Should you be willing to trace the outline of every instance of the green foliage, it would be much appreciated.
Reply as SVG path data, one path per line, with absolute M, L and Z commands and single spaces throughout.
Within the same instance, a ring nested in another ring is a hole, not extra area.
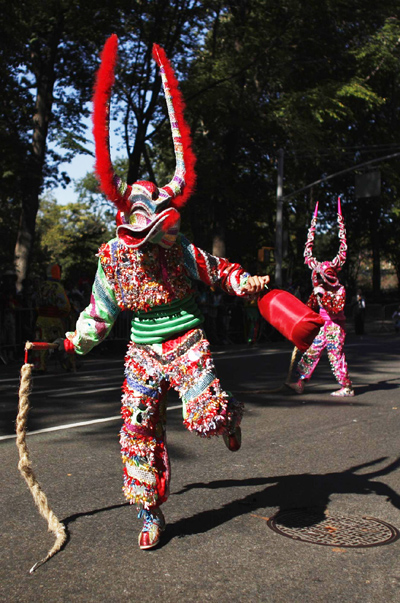
M 198 157 L 199 187 L 191 209 L 193 230 L 202 241 L 210 231 L 225 232 L 229 254 L 241 258 L 255 258 L 259 247 L 274 245 L 274 222 L 276 203 L 276 158 L 279 147 L 285 150 L 284 194 L 299 189 L 316 180 L 400 148 L 398 77 L 400 22 L 392 16 L 396 14 L 394 1 L 377 4 L 369 1 L 352 3 L 322 2 L 305 3 L 289 2 L 267 3 L 261 1 L 225 3 L 205 37 L 204 45 L 191 66 L 185 87 Z M 389 187 L 381 201 L 382 206 L 376 215 L 377 199 L 371 214 L 366 203 L 354 200 L 354 173 L 339 177 L 285 201 L 285 228 L 287 235 L 285 266 L 287 279 L 296 279 L 304 275 L 302 252 L 315 200 L 320 200 L 320 218 L 325 240 L 321 253 L 334 256 L 337 252 L 336 201 L 338 194 L 344 194 L 344 209 L 349 235 L 349 262 L 344 276 L 350 284 L 356 279 L 359 252 L 383 243 L 387 207 L 399 204 L 392 193 L 398 179 L 395 169 L 389 174 L 383 172 L 383 187 Z M 372 231 L 378 228 L 380 232 L 378 239 Z
M 7 264 L 16 237 L 19 209 L 24 206 L 30 220 L 42 185 L 48 187 L 65 177 L 57 169 L 63 154 L 91 153 L 81 118 L 88 115 L 99 52 L 107 36 L 116 31 L 121 41 L 111 112 L 120 121 L 125 157 L 114 162 L 117 172 L 129 182 L 144 177 L 163 185 L 174 173 L 175 159 L 159 80 L 150 54 L 153 41 L 163 45 L 177 72 L 187 104 L 187 116 L 193 132 L 198 178 L 197 191 L 183 213 L 183 228 L 199 244 L 211 250 L 214 236 L 224 237 L 228 255 L 253 269 L 260 246 L 275 246 L 276 162 L 279 147 L 285 151 L 284 196 L 328 175 L 400 149 L 400 42 L 400 27 L 397 2 L 317 0 L 313 2 L 249 0 L 170 1 L 108 0 L 48 0 L 21 0 L 0 6 L 0 72 L 3 100 L 0 104 L 0 234 L 4 242 L 0 263 Z M 355 284 L 360 257 L 379 252 L 398 264 L 395 246 L 399 209 L 399 162 L 381 162 L 382 198 L 372 203 L 354 199 L 354 173 L 346 174 L 285 200 L 284 213 L 286 237 L 285 267 L 288 279 L 304 278 L 302 250 L 314 203 L 320 200 L 321 254 L 336 254 L 336 196 L 342 194 L 349 241 L 349 259 L 344 277 Z M 115 210 L 103 199 L 93 173 L 76 183 L 77 215 L 71 209 L 42 205 L 35 255 L 36 268 L 49 257 L 64 262 L 64 272 L 70 273 L 91 254 L 105 233 L 101 228 L 112 223 Z M 43 167 L 32 162 L 32 123 L 38 91 L 54 78 L 54 87 L 49 85 L 41 137 L 36 142 L 44 154 Z M 52 140 L 57 146 L 49 151 L 44 144 Z M 40 181 L 38 194 L 29 183 Z
M 56 201 L 50 197 L 42 199 L 37 222 L 37 235 L 35 259 L 32 268 L 33 274 L 39 275 L 47 264 L 57 262 L 62 266 L 63 281 L 77 282 L 80 277 L 84 275 L 90 279 L 94 277 L 97 265 L 96 254 L 100 245 L 113 236 L 111 225 L 105 222 L 103 218 L 93 212 L 93 208 L 86 202 L 77 202 L 59 206 Z

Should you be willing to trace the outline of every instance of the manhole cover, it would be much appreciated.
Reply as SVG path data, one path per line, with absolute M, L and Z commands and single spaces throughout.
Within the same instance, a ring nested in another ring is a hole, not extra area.
M 293 510 L 281 511 L 269 519 L 267 523 L 270 528 L 280 534 L 293 539 L 315 544 L 339 547 L 370 547 L 390 544 L 398 539 L 399 533 L 395 527 L 381 520 L 370 517 L 357 518 L 340 516 L 327 516 L 322 510 L 308 509 L 291 509 Z

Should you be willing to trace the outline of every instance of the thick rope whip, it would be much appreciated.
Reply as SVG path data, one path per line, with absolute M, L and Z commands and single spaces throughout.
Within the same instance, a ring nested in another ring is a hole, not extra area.
M 36 563 L 29 571 L 31 574 L 60 550 L 66 541 L 67 537 L 66 528 L 58 519 L 50 507 L 47 498 L 38 481 L 33 470 L 26 441 L 26 431 L 27 419 L 30 407 L 29 402 L 29 396 L 32 389 L 32 371 L 33 365 L 27 362 L 28 350 L 33 349 L 57 349 L 59 345 L 41 342 L 36 343 L 26 342 L 25 349 L 25 362 L 21 369 L 21 375 L 19 391 L 19 400 L 18 413 L 16 421 L 16 431 L 17 437 L 16 442 L 19 454 L 19 458 L 18 469 L 25 480 L 33 497 L 35 504 L 41 515 L 48 523 L 48 530 L 54 534 L 56 539 L 54 544 L 45 557 Z
M 285 383 L 285 385 L 289 383 L 290 383 L 291 378 L 293 369 L 295 363 L 297 352 L 298 352 L 298 348 L 295 346 L 293 349 L 291 357 L 291 360 L 289 368 L 287 377 Z

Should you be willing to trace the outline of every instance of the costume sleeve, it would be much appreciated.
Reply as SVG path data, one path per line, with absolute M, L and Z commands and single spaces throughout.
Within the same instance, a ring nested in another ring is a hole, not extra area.
M 100 262 L 99 262 L 89 305 L 81 313 L 77 321 L 75 332 L 70 332 L 66 333 L 66 337 L 73 343 L 76 353 L 82 355 L 87 353 L 106 338 L 115 322 L 120 310 L 117 303 L 114 292 L 111 286 L 108 282 Z
M 333 292 L 325 292 L 322 297 L 321 303 L 324 308 L 328 312 L 332 314 L 337 314 L 343 310 L 345 305 L 346 295 L 345 287 L 341 286 L 337 291 Z
M 185 265 L 189 272 L 190 277 L 194 279 L 199 280 L 210 286 L 215 285 L 219 285 L 223 291 L 229 294 L 243 297 L 248 296 L 246 292 L 242 291 L 242 287 L 250 275 L 238 264 L 229 262 L 227 259 L 214 256 L 190 243 L 185 237 L 181 235 L 181 243 L 183 248 Z

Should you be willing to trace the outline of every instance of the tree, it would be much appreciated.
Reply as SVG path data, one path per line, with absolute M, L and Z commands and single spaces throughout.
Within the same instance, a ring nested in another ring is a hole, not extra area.
M 130 185 L 140 178 L 148 178 L 154 182 L 157 178 L 151 160 L 152 139 L 162 125 L 166 122 L 165 101 L 160 98 L 161 81 L 152 56 L 152 47 L 155 42 L 163 47 L 178 73 L 185 70 L 189 59 L 198 46 L 208 22 L 210 9 L 213 3 L 196 0 L 155 0 L 151 2 L 135 2 L 135 10 L 125 24 L 125 31 L 120 37 L 118 67 L 112 105 L 112 115 L 121 125 L 117 130 L 124 142 L 124 148 L 128 163 L 126 179 Z
M 18 289 L 22 286 L 27 273 L 34 242 L 36 218 L 39 206 L 39 198 L 43 188 L 61 177 L 67 180 L 67 176 L 58 172 L 59 154 L 48 150 L 48 142 L 55 139 L 60 147 L 68 150 L 67 159 L 75 152 L 88 152 L 81 118 L 89 112 L 87 104 L 91 97 L 93 80 L 96 70 L 99 51 L 108 35 L 115 32 L 121 37 L 121 86 L 116 88 L 116 96 L 127 103 L 128 111 L 119 101 L 117 113 L 124 113 L 124 137 L 129 160 L 128 181 L 134 180 L 142 169 L 150 169 L 146 153 L 145 142 L 160 90 L 160 82 L 150 67 L 151 45 L 156 40 L 165 46 L 171 55 L 192 43 L 196 36 L 198 19 L 207 9 L 203 9 L 203 3 L 192 0 L 155 0 L 149 4 L 136 0 L 115 0 L 112 4 L 105 0 L 50 0 L 45 3 L 34 0 L 22 0 L 11 7 L 5 7 L 3 25 L 11 22 L 17 44 L 11 46 L 13 64 L 21 66 L 10 80 L 14 87 L 20 86 L 17 110 L 22 111 L 22 97 L 28 97 L 30 125 L 24 124 L 18 135 L 22 145 L 30 144 L 18 172 L 19 192 L 14 188 L 12 199 L 14 206 L 20 205 L 20 213 L 14 261 L 18 275 Z M 5 47 L 4 58 L 10 58 Z M 147 167 L 142 167 L 143 156 Z
M 389 80 L 397 82 L 400 27 L 394 2 L 389 1 L 379 4 L 358 1 L 347 5 L 335 2 L 293 3 L 245 1 L 224 3 L 205 39 L 204 45 L 190 69 L 190 90 L 188 107 L 192 114 L 196 132 L 195 144 L 200 171 L 205 165 L 209 168 L 200 181 L 197 200 L 193 210 L 193 225 L 201 225 L 200 215 L 209 215 L 207 226 L 220 236 L 225 230 L 227 249 L 252 250 L 253 259 L 260 244 L 273 247 L 277 151 L 281 146 L 285 151 L 285 193 L 296 190 L 324 176 L 360 162 L 360 152 L 366 158 L 379 154 L 378 140 L 384 149 L 399 140 L 398 97 Z M 354 174 L 314 188 L 314 200 L 307 193 L 295 196 L 285 205 L 286 225 L 289 229 L 288 270 L 295 256 L 298 266 L 302 265 L 302 251 L 314 201 L 318 199 L 328 227 L 334 225 L 337 194 L 342 193 L 350 227 L 356 224 L 357 213 L 350 202 L 354 197 Z M 359 227 L 354 229 L 355 237 L 359 234 Z
M 12 31 L 18 31 L 0 57 L 0 75 L 4 74 L 6 95 L 16 97 L 18 134 L 13 145 L 12 113 L 4 104 L 1 115 L 0 132 L 11 152 L 0 153 L 3 174 L 14 174 L 0 194 L 1 208 L 22 208 L 16 253 L 21 282 L 26 271 L 34 237 L 39 195 L 42 187 L 57 178 L 57 154 L 48 152 L 46 142 L 55 138 L 71 152 L 87 150 L 79 118 L 87 111 L 99 51 L 107 35 L 115 31 L 120 36 L 120 59 L 112 105 L 112 116 L 119 120 L 124 143 L 128 182 L 145 177 L 163 184 L 174 171 L 174 155 L 160 85 L 150 53 L 154 40 L 164 46 L 177 71 L 187 105 L 187 113 L 194 135 L 198 177 L 198 190 L 183 216 L 185 229 L 190 230 L 198 244 L 210 249 L 219 241 L 221 254 L 225 250 L 252 268 L 259 246 L 274 246 L 274 234 L 277 150 L 282 147 L 285 152 L 285 192 L 294 191 L 319 178 L 369 158 L 378 150 L 395 149 L 399 136 L 398 66 L 400 29 L 395 1 L 355 0 L 351 5 L 330 0 L 307 3 L 254 0 L 199 1 L 191 0 L 157 0 L 147 3 L 131 0 L 116 0 L 112 11 L 107 1 L 51 0 L 44 5 L 36 0 L 22 0 L 13 10 Z M 322 226 L 328 229 L 334 225 L 336 193 L 342 193 L 351 249 L 360 249 L 358 222 L 370 221 L 369 236 L 361 245 L 378 248 L 371 239 L 377 222 L 379 246 L 386 240 L 386 226 L 396 204 L 390 191 L 398 187 L 396 169 L 383 174 L 384 192 L 379 215 L 370 220 L 366 205 L 354 205 L 354 179 L 347 176 L 315 188 L 312 194 L 296 195 L 285 206 L 287 245 L 286 269 L 292 278 L 302 273 L 302 250 L 314 200 L 320 200 Z M 27 118 L 35 114 L 34 127 L 29 131 Z M 90 195 L 96 195 L 93 181 Z
M 118 9 L 126 3 L 117 1 L 112 9 L 106 1 L 95 2 L 91 0 L 82 3 L 77 0 L 50 0 L 44 4 L 35 0 L 22 0 L 12 8 L 19 45 L 14 51 L 19 60 L 19 69 L 13 79 L 14 86 L 19 86 L 20 100 L 24 94 L 29 97 L 30 121 L 29 131 L 25 125 L 17 137 L 26 146 L 27 136 L 30 129 L 30 146 L 20 167 L 18 178 L 20 185 L 18 191 L 14 191 L 13 200 L 21 206 L 14 261 L 18 276 L 17 286 L 20 290 L 27 274 L 34 242 L 36 217 L 39 206 L 39 197 L 44 185 L 58 177 L 57 162 L 61 159 L 57 154 L 48 152 L 47 145 L 50 138 L 58 137 L 59 141 L 68 140 L 69 147 L 82 148 L 80 136 L 82 132 L 81 117 L 88 111 L 85 105 L 91 95 L 91 88 L 99 46 L 108 30 L 122 27 Z M 16 107 L 21 110 L 21 100 Z
M 91 281 L 94 277 L 97 266 L 96 254 L 101 244 L 111 237 L 110 223 L 97 212 L 93 211 L 93 207 L 87 202 L 76 202 L 61 206 L 51 197 L 47 196 L 41 199 L 37 223 L 37 234 L 32 268 L 38 277 L 43 271 L 43 267 L 52 263 L 58 263 L 62 269 L 63 280 L 76 283 L 83 274 Z

